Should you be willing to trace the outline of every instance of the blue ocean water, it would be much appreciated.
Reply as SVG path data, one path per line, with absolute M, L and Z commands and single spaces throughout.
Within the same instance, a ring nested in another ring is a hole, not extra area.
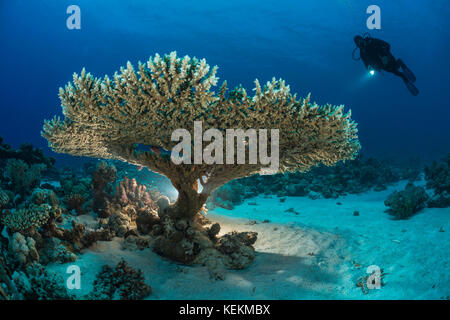
M 0 5 L 0 68 L 2 72 L 0 79 L 0 136 L 14 147 L 26 141 L 44 148 L 46 153 L 51 153 L 40 133 L 43 121 L 61 113 L 57 89 L 71 80 L 73 72 L 79 72 L 84 67 L 96 76 L 111 75 L 129 60 L 135 65 L 156 53 L 164 54 L 176 50 L 179 54 L 206 58 L 209 64 L 219 66 L 218 76 L 232 87 L 241 84 L 250 91 L 255 77 L 264 82 L 274 77 L 285 79 L 293 91 L 302 96 L 312 93 L 312 99 L 319 103 L 343 104 L 352 109 L 353 118 L 359 125 L 359 135 L 364 154 L 383 157 L 435 159 L 450 151 L 450 81 L 446 78 L 450 70 L 450 3 L 446 0 L 356 1 L 340 0 L 294 1 L 229 0 L 225 1 L 179 1 L 59 0 L 1 0 Z M 420 94 L 416 98 L 410 94 L 400 79 L 390 74 L 379 74 L 370 78 L 360 61 L 352 61 L 353 35 L 369 32 L 373 36 L 390 42 L 393 55 L 402 58 L 415 74 Z M 366 30 L 366 7 L 376 3 L 381 9 L 381 30 Z M 67 6 L 77 4 L 81 10 L 81 30 L 69 30 L 66 26 Z

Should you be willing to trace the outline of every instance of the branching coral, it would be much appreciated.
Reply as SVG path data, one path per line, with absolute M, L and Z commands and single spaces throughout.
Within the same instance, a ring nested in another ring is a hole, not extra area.
M 42 133 L 54 151 L 75 155 L 120 160 L 144 167 L 167 176 L 178 191 L 180 197 L 166 210 L 173 220 L 186 219 L 191 228 L 199 228 L 194 219 L 213 190 L 231 180 L 260 172 L 265 168 L 264 164 L 203 164 L 185 164 L 175 165 L 163 150 L 171 150 L 176 144 L 171 138 L 175 129 L 184 128 L 193 136 L 195 121 L 201 121 L 204 130 L 217 129 L 223 134 L 229 129 L 279 129 L 279 168 L 281 172 L 300 170 L 305 171 L 318 164 L 332 165 L 341 160 L 352 159 L 359 150 L 356 125 L 350 118 L 350 113 L 344 114 L 342 106 L 333 106 L 329 104 L 322 106 L 310 102 L 310 97 L 298 100 L 283 80 L 272 80 L 263 87 L 255 80 L 255 96 L 248 96 L 246 90 L 240 87 L 228 92 L 224 82 L 217 94 L 209 89 L 217 83 L 216 67 L 212 68 L 203 60 L 188 57 L 180 58 L 174 53 L 161 57 L 157 55 L 144 64 L 139 63 L 137 72 L 130 63 L 111 79 L 106 76 L 102 79 L 95 78 L 83 69 L 80 75 L 75 74 L 72 82 L 59 92 L 65 119 L 55 118 L 45 122 Z M 138 150 L 139 145 L 149 146 L 147 151 Z M 171 244 L 180 246 L 184 243 L 182 239 Z M 202 191 L 198 192 L 198 180 L 202 185 Z
M 35 229 L 41 227 L 47 222 L 50 217 L 51 210 L 52 208 L 47 204 L 43 204 L 39 206 L 33 206 L 29 208 L 19 209 L 12 211 L 7 210 L 2 214 L 1 219 L 2 223 L 6 226 L 13 231 L 25 231 L 31 228 Z

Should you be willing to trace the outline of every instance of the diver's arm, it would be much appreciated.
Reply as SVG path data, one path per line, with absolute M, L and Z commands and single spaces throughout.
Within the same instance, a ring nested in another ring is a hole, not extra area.
M 378 62 L 379 58 L 378 57 L 368 53 L 369 52 L 361 51 L 360 56 L 367 70 L 371 70 L 375 69 L 375 70 L 379 71 Z
M 361 55 L 361 60 L 362 60 L 367 70 L 368 68 L 369 70 L 369 63 L 367 61 L 367 57 L 365 60 Z

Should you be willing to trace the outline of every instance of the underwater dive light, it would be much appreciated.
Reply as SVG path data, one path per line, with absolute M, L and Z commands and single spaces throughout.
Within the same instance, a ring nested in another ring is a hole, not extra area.
M 375 72 L 373 69 L 369 71 L 369 73 L 372 77 L 375 73 Z

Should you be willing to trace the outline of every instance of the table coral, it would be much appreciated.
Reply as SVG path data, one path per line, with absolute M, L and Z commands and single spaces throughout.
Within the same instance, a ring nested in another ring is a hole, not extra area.
M 193 136 L 193 121 L 202 121 L 203 129 L 216 129 L 223 133 L 228 129 L 279 129 L 279 171 L 306 171 L 318 164 L 333 165 L 339 161 L 355 158 L 360 147 L 357 137 L 356 123 L 351 120 L 349 112 L 345 114 L 342 106 L 320 105 L 310 102 L 310 96 L 298 99 L 283 80 L 274 79 L 262 87 L 257 79 L 255 83 L 255 94 L 250 97 L 242 86 L 229 91 L 225 81 L 217 93 L 210 90 L 217 82 L 216 67 L 210 68 L 206 61 L 188 57 L 180 58 L 173 52 L 162 57 L 157 54 L 146 63 L 139 63 L 137 73 L 130 62 L 110 79 L 107 75 L 103 79 L 95 78 L 83 69 L 80 75 L 75 74 L 72 82 L 59 92 L 65 118 L 45 121 L 42 134 L 54 151 L 79 156 L 122 160 L 167 176 L 178 191 L 178 199 L 165 210 L 167 216 L 162 223 L 161 234 L 157 240 L 159 251 L 178 261 L 191 261 L 206 241 L 211 243 L 205 247 L 214 246 L 200 220 L 199 213 L 212 191 L 229 181 L 264 171 L 265 164 L 174 164 L 167 153 L 177 144 L 170 138 L 175 129 L 184 128 Z M 184 230 L 174 230 L 171 226 L 184 219 L 188 227 Z M 168 237 L 175 232 L 176 238 Z M 199 182 L 203 187 L 199 193 Z

